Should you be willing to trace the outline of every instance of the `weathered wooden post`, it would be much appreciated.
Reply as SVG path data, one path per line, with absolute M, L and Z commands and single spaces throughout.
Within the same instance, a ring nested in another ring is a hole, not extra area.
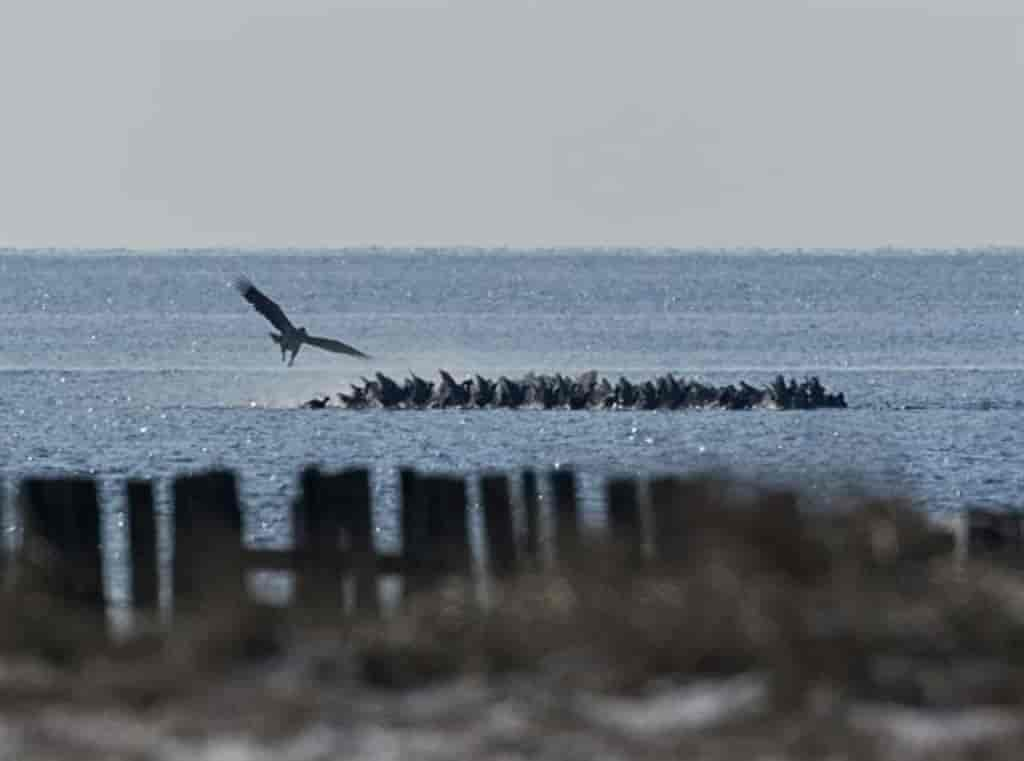
M 550 477 L 554 499 L 555 546 L 557 554 L 557 561 L 563 569 L 571 569 L 578 566 L 581 561 L 581 542 L 575 476 L 570 470 L 556 470 L 551 473 Z
M 341 578 L 341 546 L 342 514 L 340 508 L 342 496 L 338 479 L 325 475 L 316 467 L 307 467 L 301 475 L 301 495 L 293 505 L 294 549 L 298 558 L 295 570 L 295 598 L 297 605 L 308 609 L 321 610 L 345 607 L 344 589 Z
M 302 474 L 302 496 L 294 505 L 295 548 L 298 559 L 296 570 L 296 599 L 299 605 L 314 609 L 345 608 L 345 588 L 342 582 L 342 573 L 347 570 L 354 579 L 356 609 L 364 613 L 376 613 L 379 609 L 376 569 L 376 557 L 373 544 L 372 509 L 369 473 L 366 469 L 354 469 L 328 474 L 310 466 Z
M 7 571 L 9 564 L 10 547 L 7 532 L 8 524 L 11 519 L 7 512 L 6 489 L 6 481 L 0 477 L 0 591 L 6 591 Z
M 429 530 L 428 563 L 432 574 L 436 577 L 451 575 L 469 576 L 471 568 L 471 554 L 468 525 L 468 501 L 464 479 L 452 476 L 430 476 L 422 479 L 424 507 L 427 513 Z
M 469 541 L 466 487 L 463 479 L 444 476 L 418 474 L 406 469 L 402 474 L 402 547 L 404 579 L 403 587 L 406 597 L 429 587 L 442 577 L 449 574 L 470 575 L 471 555 Z
M 339 492 L 344 506 L 343 525 L 347 538 L 351 572 L 355 581 L 355 604 L 358 611 L 365 614 L 375 615 L 379 612 L 380 606 L 373 531 L 372 496 L 369 471 L 363 467 L 344 471 L 336 476 L 339 480 Z
M 131 598 L 134 609 L 141 612 L 154 612 L 158 604 L 158 570 L 156 525 L 153 486 L 149 480 L 129 480 L 126 485 L 126 493 L 128 506 L 129 544 L 131 563 Z
M 406 599 L 420 591 L 426 586 L 428 573 L 426 553 L 430 542 L 428 518 L 421 493 L 421 479 L 413 469 L 405 468 L 400 471 L 401 506 L 402 556 L 402 583 L 403 595 Z
M 508 477 L 503 475 L 491 475 L 480 478 L 490 570 L 493 576 L 500 579 L 509 577 L 516 572 L 516 544 L 510 497 Z
M 523 555 L 533 570 L 537 570 L 541 567 L 540 552 L 539 498 L 536 474 L 531 470 L 526 470 L 522 473 L 521 488 L 521 497 L 523 508 L 525 534 L 523 544 Z
M 195 609 L 205 604 L 238 604 L 246 597 L 243 558 L 241 511 L 235 476 L 231 471 L 209 471 L 204 473 L 177 477 L 173 483 L 174 521 L 173 589 L 176 609 L 187 608 Z
M 22 482 L 23 512 L 25 535 L 22 551 L 22 569 L 28 577 L 19 580 L 26 588 L 44 593 L 87 617 L 94 619 L 93 623 L 105 632 L 106 626 L 100 533 L 100 516 L 97 486 L 93 479 L 72 477 L 55 479 L 31 478 Z
M 686 536 L 685 508 L 681 501 L 681 491 L 678 479 L 670 477 L 653 478 L 649 483 L 650 506 L 653 528 L 652 534 L 655 557 L 660 564 L 677 565 L 685 558 Z
M 623 559 L 630 565 L 639 565 L 643 558 L 643 535 L 638 506 L 637 482 L 633 479 L 612 479 L 606 485 L 606 495 L 609 527 L 613 544 L 622 548 L 625 554 Z

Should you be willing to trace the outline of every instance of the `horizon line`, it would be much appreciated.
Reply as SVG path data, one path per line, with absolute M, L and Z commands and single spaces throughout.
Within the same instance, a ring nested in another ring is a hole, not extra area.
M 442 253 L 638 253 L 663 254 L 881 254 L 931 254 L 1024 253 L 1024 243 L 1016 244 L 993 244 L 937 246 L 886 245 L 872 246 L 709 246 L 585 244 L 551 245 L 469 244 L 353 244 L 330 246 L 275 245 L 263 246 L 228 245 L 184 246 L 66 246 L 56 245 L 20 246 L 0 245 L 0 254 L 39 253 L 73 253 L 94 254 L 99 253 L 154 254 L 197 253 L 277 253 L 308 254 L 349 253 L 407 253 L 411 252 Z

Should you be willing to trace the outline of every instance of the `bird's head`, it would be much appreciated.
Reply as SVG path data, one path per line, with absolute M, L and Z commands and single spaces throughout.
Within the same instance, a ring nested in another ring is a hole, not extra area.
M 300 335 L 304 336 L 309 335 L 304 327 L 299 327 L 297 331 Z

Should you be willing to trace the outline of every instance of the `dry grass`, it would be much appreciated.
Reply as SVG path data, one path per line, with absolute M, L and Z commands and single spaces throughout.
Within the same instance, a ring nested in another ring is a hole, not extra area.
M 942 710 L 1024 705 L 1024 576 L 980 562 L 957 566 L 946 537 L 903 502 L 863 499 L 841 514 L 803 513 L 797 493 L 742 488 L 715 478 L 702 478 L 683 483 L 688 518 L 669 561 L 628 567 L 620 547 L 592 542 L 572 565 L 572 574 L 530 573 L 493 589 L 488 606 L 481 605 L 474 587 L 450 581 L 382 620 L 325 619 L 258 605 L 228 606 L 165 631 L 157 629 L 112 643 L 99 636 L 95 618 L 76 616 L 39 594 L 8 599 L 0 629 L 0 700 L 8 713 L 55 702 L 88 708 L 99 705 L 143 713 L 192 706 L 215 686 L 260 684 L 240 711 L 254 732 L 276 732 L 302 725 L 332 696 L 396 692 L 468 679 L 487 684 L 533 681 L 544 689 L 640 697 L 652 691 L 754 674 L 765 682 L 772 730 L 756 722 L 729 730 L 737 744 L 750 732 L 761 743 L 799 716 L 817 716 L 815 733 L 798 720 L 787 736 L 794 747 L 856 746 L 846 718 L 827 733 L 821 707 L 873 703 Z M 294 686 L 285 691 L 265 688 L 273 674 Z
M 701 539 L 695 531 L 681 562 L 625 573 L 613 547 L 591 546 L 573 576 L 528 575 L 500 589 L 491 605 L 481 609 L 470 589 L 453 584 L 423 599 L 390 622 L 363 630 L 355 642 L 363 662 L 362 677 L 375 684 L 403 686 L 464 672 L 499 673 L 559 669 L 562 679 L 576 686 L 607 691 L 637 691 L 658 680 L 684 681 L 757 671 L 769 675 L 778 701 L 792 706 L 823 685 L 853 697 L 923 706 L 1019 703 L 1024 696 L 1024 584 L 1017 577 L 983 566 L 958 568 L 928 525 L 901 506 L 872 502 L 841 518 L 821 518 L 813 525 L 789 525 L 784 532 L 773 530 L 758 507 L 707 526 Z

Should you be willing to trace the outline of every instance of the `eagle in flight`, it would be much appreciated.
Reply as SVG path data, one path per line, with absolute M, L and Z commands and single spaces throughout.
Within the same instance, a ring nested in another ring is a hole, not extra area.
M 235 280 L 235 286 L 242 296 L 247 301 L 277 329 L 279 333 L 270 332 L 270 337 L 280 348 L 283 363 L 287 352 L 291 353 L 287 366 L 292 366 L 296 356 L 304 343 L 329 351 L 367 359 L 371 357 L 351 346 L 337 340 L 309 335 L 304 327 L 296 328 L 284 313 L 280 306 L 257 288 L 246 278 L 242 277 Z

